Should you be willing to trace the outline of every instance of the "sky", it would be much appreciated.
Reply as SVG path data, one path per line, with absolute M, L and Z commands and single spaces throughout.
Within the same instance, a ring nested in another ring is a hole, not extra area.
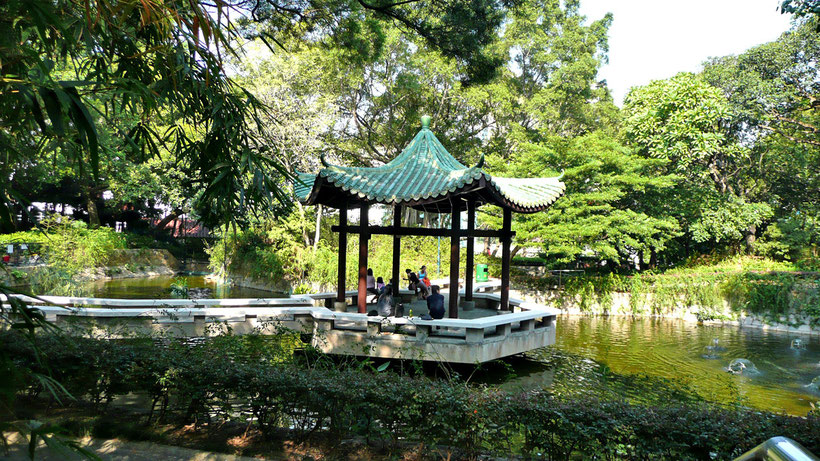
M 617 105 L 621 104 L 630 87 L 644 85 L 653 80 L 669 78 L 682 71 L 697 72 L 707 58 L 741 53 L 752 46 L 772 41 L 789 28 L 790 15 L 781 13 L 776 9 L 781 0 L 581 0 L 581 11 L 590 21 L 599 19 L 609 12 L 613 13 L 613 23 L 609 30 L 609 63 L 602 67 L 598 77 L 607 81 Z

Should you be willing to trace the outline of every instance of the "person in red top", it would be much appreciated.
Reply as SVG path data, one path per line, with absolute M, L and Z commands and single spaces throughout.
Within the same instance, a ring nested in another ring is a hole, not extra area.
M 415 293 L 420 293 L 422 299 L 426 299 L 429 293 L 427 286 L 416 274 L 409 269 L 406 269 L 407 279 L 409 283 L 407 288 Z

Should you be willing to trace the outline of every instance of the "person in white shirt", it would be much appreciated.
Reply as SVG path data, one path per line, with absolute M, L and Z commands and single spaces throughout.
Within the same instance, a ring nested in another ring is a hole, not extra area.
M 366 285 L 367 292 L 376 295 L 376 300 L 380 292 L 376 287 L 376 278 L 374 277 L 372 268 L 368 268 L 367 272 Z

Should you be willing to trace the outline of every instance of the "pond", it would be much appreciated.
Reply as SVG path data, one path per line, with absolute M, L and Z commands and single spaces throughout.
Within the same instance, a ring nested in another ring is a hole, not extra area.
M 82 292 L 91 297 L 133 299 L 151 299 L 172 298 L 171 285 L 177 281 L 183 282 L 190 289 L 210 289 L 208 297 L 213 298 L 272 298 L 283 297 L 284 294 L 263 290 L 219 284 L 201 275 L 184 275 L 182 276 L 162 276 L 118 279 L 89 282 L 83 286 Z
M 670 319 L 615 317 L 589 317 L 559 316 L 555 346 L 505 360 L 475 373 L 473 380 L 511 390 L 548 387 L 557 392 L 588 392 L 592 397 L 621 396 L 648 402 L 691 397 L 726 404 L 737 403 L 758 409 L 804 416 L 820 398 L 817 388 L 820 378 L 812 385 L 812 381 L 820 375 L 820 338 L 725 326 L 711 326 Z M 123 279 L 95 282 L 86 287 L 90 296 L 120 298 L 171 298 L 170 286 L 176 280 L 184 280 L 190 288 L 210 288 L 212 297 L 254 298 L 283 296 L 269 291 L 219 285 L 200 276 Z M 726 370 L 734 359 L 749 360 L 735 369 L 737 375 Z
M 671 391 L 662 389 L 669 385 L 686 389 L 706 400 L 722 403 L 737 403 L 758 409 L 804 416 L 820 398 L 817 388 L 818 378 L 812 386 L 812 381 L 820 375 L 820 340 L 815 337 L 725 326 L 711 326 L 671 319 L 612 317 L 589 317 L 559 316 L 556 345 L 508 362 L 514 372 L 499 385 L 503 388 L 561 387 L 565 389 L 588 386 L 593 396 L 598 388 L 588 383 L 607 381 L 610 387 L 640 400 L 645 396 L 635 395 L 644 392 Z M 755 366 L 734 366 L 736 374 L 726 370 L 734 359 L 745 359 Z

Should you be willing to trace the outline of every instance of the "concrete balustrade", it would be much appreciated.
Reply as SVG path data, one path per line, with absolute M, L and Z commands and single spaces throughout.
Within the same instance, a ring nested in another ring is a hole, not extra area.
M 269 334 L 284 328 L 312 334 L 312 345 L 327 353 L 336 354 L 463 363 L 480 363 L 551 345 L 555 340 L 556 309 L 510 299 L 513 312 L 468 319 L 423 320 L 418 317 L 380 317 L 350 312 L 337 312 L 324 307 L 330 299 L 331 307 L 335 293 L 265 299 L 209 299 L 201 300 L 167 299 L 142 300 L 64 297 L 19 297 L 42 311 L 48 319 L 58 325 L 78 325 L 80 334 L 111 338 L 121 338 L 136 334 L 160 334 L 179 337 L 213 336 L 226 333 L 241 334 L 258 333 Z M 475 292 L 473 296 L 475 304 L 485 309 L 499 305 L 499 294 Z M 414 296 L 410 291 L 401 291 L 401 297 Z

